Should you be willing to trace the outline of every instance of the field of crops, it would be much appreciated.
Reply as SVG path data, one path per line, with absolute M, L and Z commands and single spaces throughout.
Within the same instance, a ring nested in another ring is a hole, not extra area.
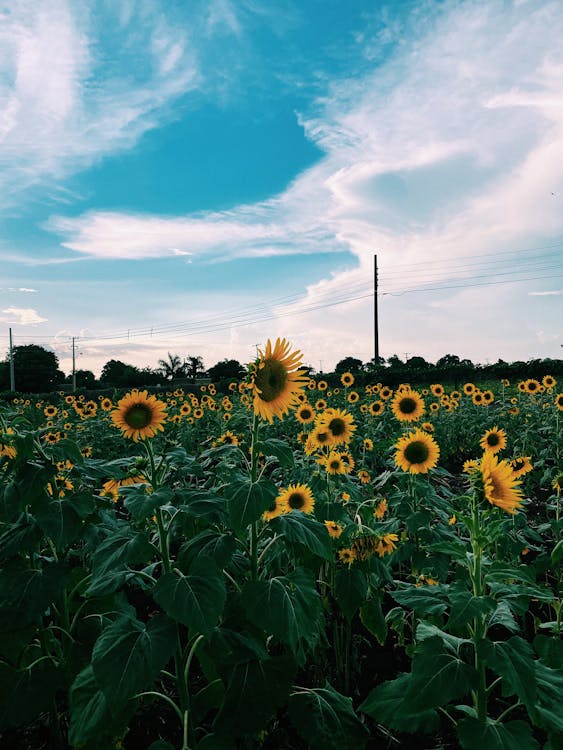
M 562 532 L 560 497 L 563 486 L 563 395 L 554 377 L 499 383 L 490 389 L 468 382 L 455 391 L 436 383 L 426 390 L 407 383 L 394 390 L 381 383 L 358 387 L 348 372 L 334 388 L 299 371 L 301 356 L 280 339 L 258 354 L 244 382 L 151 394 L 138 390 L 96 398 L 59 394 L 50 399 L 17 399 L 0 408 L 0 746 L 15 750 L 51 748 L 167 750 L 439 748 L 473 750 L 556 750 L 563 747 Z

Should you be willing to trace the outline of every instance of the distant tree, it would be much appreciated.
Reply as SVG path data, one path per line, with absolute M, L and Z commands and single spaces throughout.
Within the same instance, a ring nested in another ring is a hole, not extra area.
M 208 369 L 208 374 L 212 381 L 229 380 L 239 380 L 245 375 L 245 369 L 238 360 L 231 359 L 224 359 Z
M 394 368 L 401 368 L 405 365 L 404 364 L 400 358 L 395 354 L 393 354 L 387 359 L 387 363 L 389 367 Z
M 450 354 L 447 354 L 442 357 L 436 362 L 436 369 L 449 368 L 459 365 L 461 360 L 459 356 Z
M 350 356 L 341 360 L 336 364 L 334 372 L 337 373 L 342 373 L 346 372 L 357 373 L 363 372 L 364 366 L 362 360 Z
M 108 386 L 119 387 L 137 387 L 143 385 L 149 385 L 159 381 L 161 376 L 148 368 L 143 370 L 131 365 L 112 359 L 106 363 L 102 369 L 100 377 L 100 383 Z
M 168 360 L 160 359 L 158 361 L 159 369 L 167 380 L 171 380 L 176 377 L 180 377 L 185 375 L 185 366 L 179 355 L 174 355 L 168 352 Z
M 201 356 L 187 356 L 185 362 L 186 371 L 188 376 L 194 382 L 197 378 L 198 374 L 202 374 L 205 370 L 203 360 Z
M 9 390 L 10 384 L 9 363 L 6 361 L 0 361 L 0 392 Z
M 76 386 L 79 388 L 90 388 L 95 387 L 96 383 L 96 379 L 94 373 L 88 370 L 81 369 L 76 371 L 75 375 L 76 377 Z M 69 377 L 72 382 L 72 374 Z
M 64 382 L 65 375 L 59 368 L 59 362 L 55 353 L 37 345 L 31 344 L 13 347 L 14 370 L 16 391 L 33 393 L 53 391 L 58 384 Z M 9 364 L 8 366 L 8 384 L 9 382 Z M 6 363 L 10 362 L 7 355 Z
M 421 356 L 414 356 L 407 359 L 406 364 L 408 368 L 417 369 L 426 369 L 430 366 L 428 362 Z

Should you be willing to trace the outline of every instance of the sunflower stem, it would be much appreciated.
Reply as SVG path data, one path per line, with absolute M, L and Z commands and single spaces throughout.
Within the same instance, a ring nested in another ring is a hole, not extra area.
M 258 437 L 260 424 L 258 414 L 255 412 L 253 416 L 251 443 L 251 457 L 250 476 L 252 485 L 256 482 L 258 470 Z M 258 577 L 258 526 L 257 521 L 253 521 L 250 530 L 250 557 L 251 579 L 256 581 Z
M 486 625 L 483 615 L 476 615 L 473 624 L 473 630 L 474 666 L 479 678 L 477 688 L 474 692 L 474 703 L 479 721 L 485 722 L 487 718 L 487 705 L 488 693 L 486 681 L 486 669 L 484 660 L 480 656 L 478 648 L 479 643 L 486 636 Z M 473 557 L 469 570 L 474 597 L 481 597 L 483 593 L 482 562 L 483 549 L 481 535 L 481 516 L 479 512 L 477 495 L 473 492 L 472 501 L 472 526 L 470 535 Z

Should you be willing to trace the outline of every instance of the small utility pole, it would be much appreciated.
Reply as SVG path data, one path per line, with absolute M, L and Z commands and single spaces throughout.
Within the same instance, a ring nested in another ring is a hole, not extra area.
M 72 337 L 72 389 L 74 393 L 76 390 L 76 381 L 75 358 L 75 337 Z
M 13 354 L 12 331 L 9 327 L 9 351 L 10 373 L 10 389 L 12 392 L 15 391 L 15 380 L 14 361 Z
M 374 362 L 376 366 L 379 364 L 379 346 L 378 323 L 378 280 L 377 259 L 377 255 L 374 253 L 374 289 L 373 293 L 374 297 Z

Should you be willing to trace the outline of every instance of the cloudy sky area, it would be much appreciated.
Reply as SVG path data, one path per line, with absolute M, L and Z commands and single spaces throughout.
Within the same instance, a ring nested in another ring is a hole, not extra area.
M 449 352 L 478 362 L 560 356 L 563 331 L 563 9 L 560 0 L 407 1 L 349 0 L 21 0 L 0 6 L 0 350 L 6 350 L 11 326 L 15 344 L 37 343 L 55 350 L 66 373 L 71 370 L 70 339 L 76 337 L 78 367 L 96 372 L 112 357 L 140 366 L 153 366 L 168 352 L 202 356 L 208 366 L 228 356 L 246 363 L 269 337 L 286 336 L 316 369 L 330 370 L 341 357 L 373 358 L 373 257 L 378 253 L 380 355 L 421 355 L 432 361 Z

